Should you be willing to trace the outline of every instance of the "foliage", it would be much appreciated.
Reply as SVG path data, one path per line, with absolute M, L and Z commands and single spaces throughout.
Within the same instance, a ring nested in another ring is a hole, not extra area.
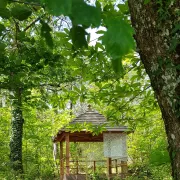
M 53 179 L 58 176 L 59 166 L 59 161 L 54 161 L 53 154 L 52 140 L 52 136 L 54 135 L 58 128 L 64 126 L 69 120 L 69 112 L 65 112 L 61 114 L 56 114 L 54 110 L 40 111 L 36 109 L 29 108 L 24 111 L 25 124 L 24 125 L 23 148 L 23 153 L 24 175 L 24 179 L 34 179 L 35 176 L 37 180 L 38 179 Z M 0 119 L 1 117 L 1 126 L 0 124 L 1 132 L 0 136 L 1 138 L 1 157 L 0 162 L 1 166 L 0 177 L 2 179 L 15 179 L 14 173 L 10 169 L 9 159 L 8 155 L 10 151 L 9 146 L 9 141 L 10 135 L 9 131 L 10 123 L 10 109 L 6 108 L 0 108 L 1 114 Z M 61 119 L 61 121 L 58 120 Z
M 6 173 L 11 170 L 8 161 L 8 153 L 10 150 L 7 144 L 10 137 L 10 107 L 15 108 L 15 102 L 19 97 L 22 101 L 22 105 L 20 108 L 23 113 L 24 125 L 23 148 L 23 154 L 24 176 L 28 179 L 35 177 L 43 179 L 57 177 L 58 171 L 57 161 L 52 158 L 51 137 L 70 120 L 68 108 L 69 104 L 75 105 L 78 101 L 92 104 L 97 109 L 104 114 L 111 123 L 116 125 L 125 124 L 136 131 L 130 146 L 130 153 L 132 160 L 132 169 L 135 177 L 139 176 L 138 171 L 142 171 L 141 177 L 150 172 L 152 178 L 160 177 L 156 169 L 162 167 L 169 172 L 169 161 L 166 149 L 166 143 L 164 134 L 158 137 L 159 133 L 164 130 L 159 120 L 161 118 L 155 116 L 156 112 L 158 115 L 157 103 L 154 99 L 154 95 L 150 87 L 150 82 L 140 61 L 138 56 L 134 53 L 135 45 L 133 36 L 134 32 L 130 23 L 127 2 L 113 5 L 114 1 L 108 2 L 100 0 L 93 5 L 82 0 L 41 0 L 13 1 L 0 0 L 0 36 L 1 40 L 0 45 L 0 88 L 7 90 L 6 99 L 8 104 L 6 108 L 1 107 L 1 128 L 6 135 L 6 139 L 1 133 L 2 154 L 1 161 L 2 166 L 1 177 L 11 177 Z M 100 36 L 96 41 L 94 46 L 90 45 L 91 39 L 91 34 L 87 30 L 97 28 L 97 32 Z M 94 127 L 89 125 L 83 124 L 85 126 L 96 134 L 103 131 L 103 127 Z M 156 1 L 160 7 L 158 12 L 162 20 L 169 16 L 165 12 L 161 12 L 162 6 L 162 1 Z M 171 46 L 173 52 L 179 42 L 176 37 Z M 180 28 L 177 23 L 172 32 L 175 37 Z M 75 130 L 81 130 L 80 125 L 76 125 Z M 147 5 L 152 2 L 146 0 L 144 3 Z M 169 7 L 169 0 L 165 7 Z M 100 30 L 103 26 L 105 30 Z M 111 67 L 115 70 L 114 74 Z M 152 118 L 154 122 L 150 122 Z M 158 127 L 154 126 L 158 123 Z M 16 93 L 19 90 L 20 94 Z
M 135 132 L 131 135 L 129 137 L 129 152 L 128 152 L 130 159 L 130 172 L 132 173 L 132 177 L 130 179 L 132 178 L 137 179 L 135 178 L 144 179 L 171 179 L 170 165 L 170 161 L 167 149 L 167 142 L 162 122 L 159 112 L 157 110 L 155 111 L 150 112 L 152 113 L 148 113 L 147 117 L 146 122 L 137 125 Z

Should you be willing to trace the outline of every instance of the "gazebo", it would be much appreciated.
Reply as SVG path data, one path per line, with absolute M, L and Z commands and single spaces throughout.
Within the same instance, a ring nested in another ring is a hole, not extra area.
M 105 130 L 99 134 L 95 135 L 91 132 L 90 132 L 85 129 L 78 131 L 73 132 L 66 128 L 61 128 L 55 137 L 54 135 L 53 142 L 56 143 L 60 142 L 60 180 L 87 180 L 87 174 L 80 171 L 81 166 L 86 166 L 81 164 L 86 161 L 75 160 L 71 160 L 70 155 L 70 142 L 104 142 L 104 155 L 108 160 L 102 160 L 100 164 L 104 163 L 104 167 L 106 172 L 105 176 L 109 179 L 116 176 L 123 178 L 127 177 L 127 161 L 126 142 L 127 126 L 118 126 L 110 127 L 105 117 L 101 114 L 93 110 L 88 105 L 88 109 L 85 113 L 78 116 L 70 122 L 70 125 L 75 125 L 77 122 L 78 124 L 85 123 L 90 124 L 94 126 L 105 126 Z M 95 174 L 96 171 L 96 166 L 98 162 L 94 159 L 91 164 L 93 164 L 92 169 Z M 65 148 L 63 147 L 65 142 Z M 66 152 L 63 152 L 64 148 Z

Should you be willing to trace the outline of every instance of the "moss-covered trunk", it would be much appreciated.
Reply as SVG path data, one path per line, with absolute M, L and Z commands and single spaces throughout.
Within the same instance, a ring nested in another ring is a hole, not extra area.
M 140 56 L 146 70 L 150 78 L 152 87 L 153 87 L 157 100 L 161 109 L 162 115 L 164 122 L 169 145 L 168 149 L 171 161 L 172 167 L 172 175 L 175 180 L 180 180 L 180 43 L 180 33 L 177 27 L 180 21 L 179 17 L 180 1 L 178 0 L 161 0 L 157 1 L 155 0 L 151 0 L 146 5 L 144 0 L 128 0 L 131 17 L 132 24 L 135 30 L 135 37 L 139 51 Z
M 22 114 L 22 108 L 21 95 L 21 91 L 19 88 L 18 90 L 13 92 L 14 94 L 13 93 L 14 98 L 12 102 L 12 114 L 11 131 L 10 148 L 10 159 L 12 170 L 14 170 L 16 174 L 21 174 L 23 173 L 22 156 L 22 146 L 23 128 L 23 122 L 24 122 Z

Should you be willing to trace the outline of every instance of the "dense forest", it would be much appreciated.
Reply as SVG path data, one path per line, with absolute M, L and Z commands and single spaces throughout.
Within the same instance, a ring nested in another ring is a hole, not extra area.
M 59 165 L 59 146 L 55 146 L 52 141 L 52 137 L 57 133 L 59 129 L 65 126 L 80 112 L 84 105 L 91 104 L 93 109 L 97 110 L 104 115 L 109 122 L 116 125 L 126 125 L 133 131 L 128 136 L 128 165 L 129 179 L 157 179 L 168 180 L 172 179 L 180 180 L 180 153 L 179 149 L 180 137 L 179 131 L 180 127 L 180 50 L 179 22 L 180 12 L 180 2 L 176 0 L 130 0 L 126 1 L 82 0 L 0 0 L 0 114 L 0 179 L 59 179 L 60 170 Z M 71 154 L 76 153 L 78 145 L 71 143 Z M 96 133 L 102 132 L 102 127 L 90 129 Z M 83 128 L 76 126 L 77 130 Z M 93 174 L 92 178 L 97 179 Z

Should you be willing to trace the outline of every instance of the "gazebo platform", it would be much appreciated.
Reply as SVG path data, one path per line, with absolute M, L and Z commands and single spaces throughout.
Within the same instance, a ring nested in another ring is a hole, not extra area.
M 62 180 L 89 180 L 92 178 L 88 176 L 89 175 L 81 174 L 76 175 L 74 174 L 70 174 L 68 175 L 64 175 L 64 179 Z M 119 177 L 121 179 L 125 178 L 126 176 L 127 178 L 127 174 L 123 175 L 125 176 L 121 175 L 111 174 L 113 175 L 110 175 L 108 179 L 112 179 L 116 177 L 116 178 Z M 103 179 L 107 178 L 107 175 L 101 175 L 100 178 Z

